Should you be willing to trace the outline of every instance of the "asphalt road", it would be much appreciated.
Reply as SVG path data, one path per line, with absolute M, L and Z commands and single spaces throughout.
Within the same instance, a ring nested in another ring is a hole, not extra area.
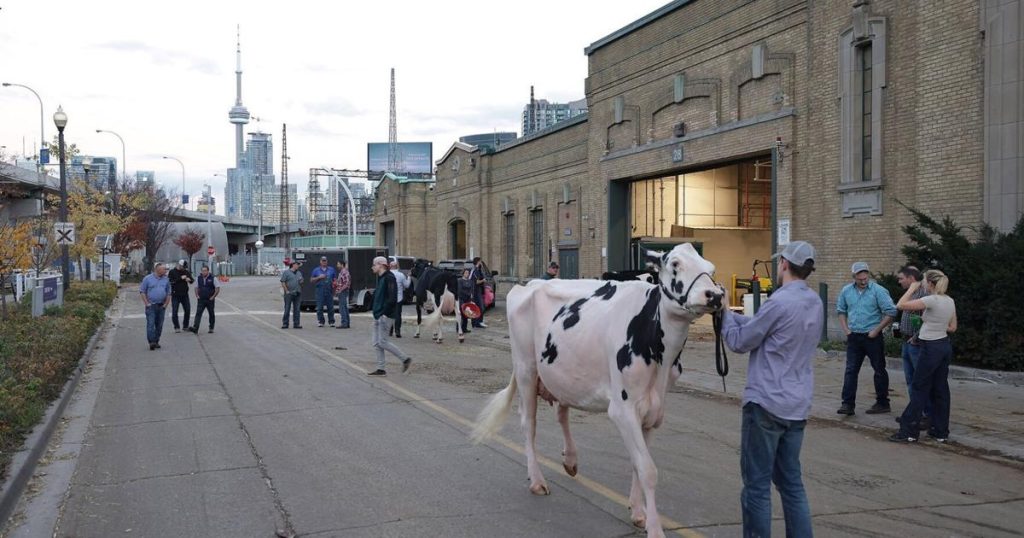
M 408 324 L 398 344 L 415 358 L 411 372 L 404 376 L 392 356 L 387 379 L 366 377 L 374 365 L 368 315 L 356 315 L 350 330 L 319 329 L 311 313 L 303 313 L 303 330 L 280 330 L 280 298 L 272 279 L 236 278 L 222 289 L 216 334 L 174 334 L 168 319 L 160 351 L 148 351 L 141 306 L 130 292 L 109 341 L 109 358 L 91 373 L 98 378 L 94 406 L 89 413 L 66 493 L 53 503 L 55 526 L 40 530 L 66 537 L 123 536 L 271 537 L 279 529 L 301 536 L 552 536 L 607 537 L 643 535 L 631 526 L 626 506 L 631 468 L 619 434 L 604 415 L 573 412 L 571 421 L 580 456 L 580 475 L 570 479 L 560 468 L 561 435 L 553 408 L 540 408 L 537 444 L 552 494 L 543 498 L 530 495 L 516 414 L 498 439 L 475 447 L 466 435 L 488 395 L 506 385 L 511 369 L 500 312 L 493 314 L 492 328 L 474 331 L 461 346 L 450 336 L 443 345 L 410 338 L 415 328 Z M 989 461 L 923 443 L 916 446 L 893 445 L 873 430 L 854 429 L 833 421 L 811 420 L 803 449 L 804 476 L 818 536 L 1019 536 L 1024 526 L 1024 474 L 1018 466 Z M 737 402 L 685 385 L 685 377 L 669 394 L 665 424 L 654 434 L 652 452 L 659 470 L 658 503 L 666 528 L 684 536 L 740 536 L 739 409 Z M 39 508 L 23 508 L 22 521 L 44 521 Z M 784 535 L 778 495 L 774 499 L 776 535 Z M 31 536 L 27 526 L 9 536 Z

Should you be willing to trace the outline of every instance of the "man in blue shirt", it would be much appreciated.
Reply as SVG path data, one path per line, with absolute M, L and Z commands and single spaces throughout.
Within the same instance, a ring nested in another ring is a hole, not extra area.
M 171 287 L 170 282 L 166 275 L 166 267 L 162 264 L 156 264 L 153 272 L 145 277 L 140 286 L 140 293 L 145 306 L 145 311 L 147 323 L 147 337 L 151 351 L 161 347 L 159 343 L 167 305 L 171 299 Z
M 775 483 L 782 500 L 787 536 L 811 537 L 812 531 L 809 505 L 802 481 L 799 458 L 805 426 L 813 395 L 813 362 L 823 322 L 823 307 L 817 294 L 808 288 L 805 280 L 814 269 L 816 252 L 808 242 L 794 241 L 773 257 L 778 259 L 777 272 L 781 286 L 752 318 L 723 310 L 722 335 L 727 345 L 737 353 L 750 353 L 747 383 L 744 390 L 741 438 L 741 473 L 744 486 L 741 495 L 744 536 L 769 536 L 771 531 L 771 482 Z
M 884 353 L 884 338 L 881 332 L 896 319 L 897 309 L 888 291 L 880 285 L 870 280 L 869 267 L 866 262 L 858 261 L 851 266 L 854 281 L 843 288 L 837 300 L 837 310 L 840 325 L 847 337 L 846 364 L 842 394 L 842 404 L 836 413 L 844 415 L 854 415 L 859 373 L 866 355 L 874 371 L 874 384 L 877 402 L 865 412 L 869 414 L 890 413 L 890 404 L 888 395 L 889 383 Z
M 322 256 L 320 260 L 320 265 L 312 270 L 310 282 L 315 284 L 316 308 L 316 312 L 318 323 L 318 327 L 324 327 L 325 320 L 323 310 L 327 308 L 327 317 L 331 327 L 335 327 L 333 285 L 336 275 L 334 268 L 329 266 L 327 257 Z

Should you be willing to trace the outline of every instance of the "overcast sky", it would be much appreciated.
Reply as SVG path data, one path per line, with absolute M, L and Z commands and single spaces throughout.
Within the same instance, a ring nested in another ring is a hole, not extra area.
M 358 2 L 183 1 L 162 3 L 132 1 L 0 0 L 0 81 L 26 84 L 40 93 L 45 109 L 45 133 L 49 140 L 56 132 L 51 118 L 59 103 L 70 117 L 65 136 L 88 154 L 121 157 L 121 146 L 114 136 L 94 133 L 97 128 L 117 131 L 126 141 L 128 171 L 155 170 L 158 182 L 181 190 L 181 167 L 161 155 L 178 156 L 186 165 L 186 191 L 197 195 L 205 181 L 212 179 L 220 213 L 223 193 L 225 168 L 233 166 L 234 134 L 226 116 L 235 99 L 235 27 L 241 25 L 244 103 L 255 118 L 246 129 L 273 133 L 275 174 L 280 175 L 280 124 L 288 123 L 289 175 L 304 198 L 309 167 L 366 168 L 366 143 L 388 141 L 389 68 L 396 68 L 398 141 L 431 141 L 436 161 L 459 136 L 492 131 L 520 131 L 520 114 L 534 84 L 537 97 L 559 102 L 583 98 L 587 64 L 584 47 L 660 7 L 667 1 L 522 0 L 503 3 L 418 0 Z M 39 139 L 39 104 L 26 89 L 0 87 L 0 143 L 10 153 L 32 152 Z

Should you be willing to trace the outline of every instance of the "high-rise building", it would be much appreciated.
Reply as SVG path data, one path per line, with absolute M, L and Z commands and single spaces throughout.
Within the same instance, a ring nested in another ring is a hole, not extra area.
M 579 100 L 566 103 L 552 103 L 544 99 L 534 99 L 534 88 L 531 86 L 530 102 L 524 108 L 522 115 L 522 121 L 523 137 L 566 120 L 587 113 L 586 99 Z
M 110 191 L 115 188 L 117 180 L 117 159 L 112 157 L 98 157 L 83 155 L 74 155 L 67 166 L 67 180 L 72 183 L 76 181 L 86 181 L 92 188 L 102 191 Z M 88 173 L 85 169 L 88 162 Z
M 499 146 L 513 141 L 517 139 L 517 134 L 514 132 L 494 132 L 492 133 L 485 133 L 463 136 L 459 138 L 459 141 L 477 147 L 480 151 L 485 153 L 490 150 L 495 150 Z
M 135 175 L 136 183 L 142 186 L 147 186 L 151 187 L 155 186 L 155 171 L 150 171 L 138 170 Z

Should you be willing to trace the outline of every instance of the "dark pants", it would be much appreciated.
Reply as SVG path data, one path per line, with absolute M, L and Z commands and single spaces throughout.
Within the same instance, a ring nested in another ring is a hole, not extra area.
M 743 406 L 741 434 L 741 472 L 743 483 L 741 495 L 741 505 L 743 521 L 743 536 L 748 537 L 768 537 L 771 533 L 771 484 L 774 483 L 781 497 L 787 537 L 809 537 L 813 535 L 809 505 L 801 476 L 800 455 L 806 420 L 787 420 L 777 417 L 752 401 Z
M 350 326 L 350 318 L 348 305 L 349 301 L 350 290 L 347 289 L 340 292 L 338 296 L 339 306 L 340 324 L 342 327 L 346 327 Z
M 949 337 L 938 340 L 930 341 L 921 341 L 921 349 L 914 375 L 911 392 L 911 400 L 901 417 L 901 432 L 910 437 L 918 437 L 922 412 L 930 400 L 932 407 L 930 434 L 936 437 L 947 438 L 949 434 L 950 392 L 948 381 L 949 367 L 952 356 L 952 349 Z
M 485 308 L 483 300 L 483 288 L 479 287 L 474 288 L 474 293 L 473 302 L 476 303 L 480 310 L 480 316 L 476 319 L 472 320 L 472 327 L 479 327 L 484 320 L 484 314 Z
M 852 333 L 847 337 L 846 364 L 844 382 L 842 392 L 842 403 L 855 408 L 859 374 L 866 355 L 874 371 L 874 385 L 876 396 L 876 403 L 883 406 L 889 406 L 888 390 L 889 386 L 889 381 L 884 354 L 884 339 L 881 335 L 875 338 L 869 338 L 867 333 Z
M 194 320 L 194 324 L 193 326 L 194 330 L 198 330 L 204 310 L 208 311 L 209 315 L 209 330 L 213 330 L 215 323 L 215 300 L 198 298 L 197 301 L 197 308 Z
M 324 312 L 326 308 L 328 321 L 332 326 L 335 322 L 334 311 L 334 300 L 332 291 L 329 285 L 316 288 L 316 312 L 318 323 L 322 325 L 325 321 Z
M 155 344 L 159 343 L 165 318 L 166 308 L 163 303 L 158 304 L 151 304 L 145 308 L 147 333 L 147 339 L 150 344 Z
M 191 310 L 191 303 L 189 295 L 187 293 L 182 295 L 176 294 L 172 294 L 172 322 L 175 329 L 180 329 L 181 326 L 188 327 L 189 325 Z M 183 323 L 179 326 L 178 310 L 180 305 L 183 309 Z
M 461 326 L 462 332 L 467 332 L 467 323 L 470 319 L 464 315 L 460 315 L 461 321 Z M 462 311 L 462 305 L 470 301 L 466 300 L 460 300 L 457 305 L 460 311 Z
M 391 330 L 391 334 L 401 337 L 401 331 L 402 309 L 403 305 L 401 301 L 396 303 L 396 304 L 392 318 L 395 321 Z
M 915 370 L 919 360 L 920 352 L 921 347 L 919 343 L 915 344 L 911 344 L 909 340 L 904 340 L 901 351 L 905 378 L 908 389 L 908 397 L 911 397 L 913 379 Z M 930 398 L 923 411 L 926 416 L 932 415 L 932 408 Z
M 289 312 L 292 311 L 293 326 L 298 327 L 300 326 L 300 304 L 301 302 L 299 293 L 286 293 L 284 296 L 284 312 L 282 320 L 282 327 L 288 327 L 289 323 Z

